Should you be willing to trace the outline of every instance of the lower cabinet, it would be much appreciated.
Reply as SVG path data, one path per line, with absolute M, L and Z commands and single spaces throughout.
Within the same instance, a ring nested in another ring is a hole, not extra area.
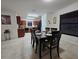
M 25 29 L 18 29 L 18 37 L 24 37 L 25 33 Z

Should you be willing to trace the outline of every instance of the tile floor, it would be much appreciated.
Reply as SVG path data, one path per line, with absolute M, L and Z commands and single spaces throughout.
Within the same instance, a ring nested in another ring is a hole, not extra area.
M 33 48 L 32 47 L 30 40 L 31 38 L 29 37 L 31 37 L 30 33 L 26 33 L 25 37 L 12 40 L 4 41 L 1 42 L 1 59 L 39 59 L 38 54 L 35 54 L 35 52 Z M 58 58 L 56 53 L 56 49 L 53 50 L 52 53 L 53 58 L 51 59 L 78 59 L 78 54 L 77 56 L 78 53 L 77 48 L 78 50 L 77 45 L 77 44 L 70 43 L 68 40 L 69 39 L 64 38 L 66 39 L 63 39 L 65 35 L 64 34 L 62 38 L 61 36 L 60 47 L 60 58 Z M 41 58 L 44 59 L 50 59 L 49 54 L 49 53 L 45 55 Z

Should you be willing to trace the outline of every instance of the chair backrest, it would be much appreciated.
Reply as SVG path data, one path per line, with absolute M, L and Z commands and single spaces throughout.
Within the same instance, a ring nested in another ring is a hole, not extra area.
M 51 33 L 53 31 L 57 31 L 57 28 L 51 28 Z
M 25 28 L 25 32 L 28 32 L 29 30 L 29 28 Z
M 47 34 L 50 30 L 50 28 L 46 27 L 45 30 Z
M 57 38 L 61 37 L 61 32 L 59 31 L 52 31 L 52 37 L 57 37 Z
M 35 40 L 34 33 L 35 33 L 35 29 L 32 29 L 31 34 L 32 39 Z
M 59 31 L 52 31 L 52 40 L 51 38 L 52 42 L 50 42 L 54 45 L 56 44 L 60 44 L 59 43 L 61 36 L 61 32 Z
M 37 44 L 38 42 L 38 37 L 36 36 L 36 32 L 34 30 L 33 35 L 34 39 L 36 42 Z

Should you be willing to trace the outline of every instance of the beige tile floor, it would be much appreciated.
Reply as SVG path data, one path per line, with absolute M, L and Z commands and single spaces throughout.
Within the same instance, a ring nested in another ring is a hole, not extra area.
M 35 54 L 34 48 L 33 50 L 31 43 L 30 42 L 31 37 L 30 39 L 31 36 L 30 33 L 28 33 L 24 36 L 26 37 L 11 40 L 6 41 L 2 41 L 1 44 L 1 59 L 39 59 L 38 54 Z M 77 43 L 75 44 L 74 45 L 72 41 L 72 43 L 68 41 L 70 38 L 66 38 L 66 37 L 64 34 L 61 38 L 60 45 L 60 58 L 58 58 L 56 53 L 56 49 L 52 50 L 52 54 L 53 58 L 51 59 L 78 59 L 78 54 L 77 56 L 78 53 L 77 48 L 78 50 L 77 45 Z M 48 54 L 45 55 L 41 58 L 44 59 L 50 59 L 49 55 L 49 51 Z M 74 37 L 73 39 L 75 40 Z

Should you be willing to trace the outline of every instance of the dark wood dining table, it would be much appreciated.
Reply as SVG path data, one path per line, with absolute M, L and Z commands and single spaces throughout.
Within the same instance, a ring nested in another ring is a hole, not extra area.
M 49 33 L 47 34 L 43 32 L 44 33 L 36 33 L 37 38 L 40 38 L 38 39 L 39 43 L 39 59 L 41 59 L 41 45 L 47 38 L 48 37 L 49 37 L 49 41 L 52 36 L 53 35 Z

